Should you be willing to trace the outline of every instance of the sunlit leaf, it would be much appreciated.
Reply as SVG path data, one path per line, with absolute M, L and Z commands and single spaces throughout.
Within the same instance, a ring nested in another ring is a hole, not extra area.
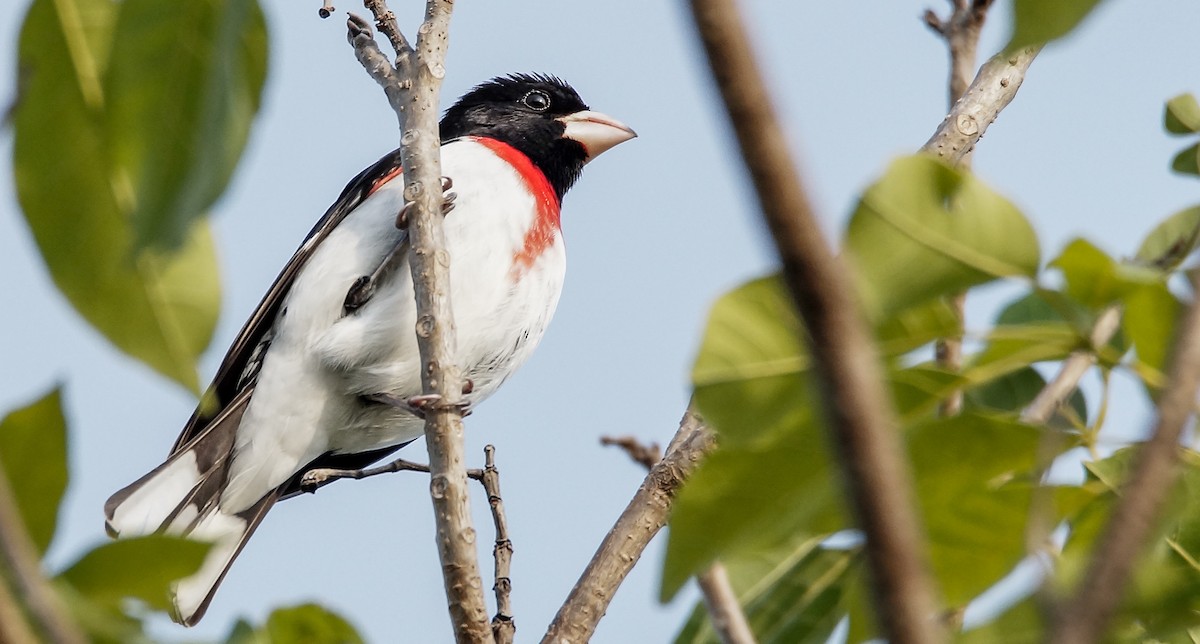
M 1136 290 L 1126 296 L 1122 326 L 1126 335 L 1133 344 L 1139 361 L 1161 372 L 1165 372 L 1169 353 L 1174 339 L 1176 322 L 1183 313 L 1184 307 L 1162 282 Z
M 1077 27 L 1091 12 L 1101 0 L 1056 0 L 1049 2 L 1042 0 L 1015 0 L 1013 8 L 1013 23 L 1012 36 L 1005 50 L 1010 51 L 1027 46 L 1045 43 L 1065 36 Z
M 101 545 L 88 552 L 62 572 L 57 578 L 69 584 L 81 595 L 95 602 L 114 606 L 126 598 L 134 598 L 160 610 L 170 609 L 171 603 L 168 594 L 170 583 L 197 572 L 211 545 L 160 534 L 142 537 L 126 538 Z
M 881 179 L 866 191 L 849 223 L 845 240 L 846 257 L 856 270 L 860 293 L 870 317 L 877 323 L 902 310 L 917 306 L 928 300 L 1006 276 L 1032 276 L 1039 266 L 1038 243 L 1032 228 L 1016 207 L 972 176 L 928 156 L 920 155 L 895 160 Z
M 128 214 L 134 228 L 135 247 L 155 246 L 172 250 L 184 243 L 193 224 L 224 191 L 245 145 L 265 77 L 267 51 L 265 21 L 256 0 L 193 0 L 177 3 L 154 0 L 125 0 L 120 6 L 106 82 L 108 140 L 114 184 L 130 187 L 133 211 Z
M 1066 281 L 1066 293 L 1077 301 L 1095 309 L 1099 309 L 1116 301 L 1126 294 L 1144 285 L 1159 283 L 1163 278 L 1161 271 L 1116 261 L 1094 245 L 1084 239 L 1076 239 L 1067 246 L 1059 257 L 1049 264 L 1061 270 Z
M 1032 487 L 1028 480 L 1034 466 L 1040 431 L 1004 416 L 966 413 L 958 416 L 932 420 L 913 427 L 907 435 L 917 492 L 929 541 L 931 562 L 941 591 L 950 606 L 960 608 L 1011 570 L 1025 555 L 1025 530 Z
M 18 200 L 54 282 L 78 312 L 118 348 L 197 392 L 196 360 L 211 338 L 220 302 L 216 262 L 211 236 L 204 225 L 194 226 L 178 253 L 135 252 L 130 217 L 133 190 L 111 172 L 108 164 L 107 105 L 104 87 L 113 22 L 120 4 L 104 0 L 34 0 L 22 27 L 19 46 L 20 64 L 26 81 L 14 115 L 13 161 Z
M 44 552 L 49 546 L 55 531 L 59 506 L 68 482 L 67 427 L 62 408 L 61 389 L 55 388 L 44 396 L 26 406 L 8 413 L 0 422 L 0 460 L 28 533 L 39 551 Z
M 1186 134 L 1200 132 L 1200 104 L 1192 93 L 1183 93 L 1172 98 L 1165 104 L 1164 115 L 1164 127 L 1168 132 L 1176 134 Z

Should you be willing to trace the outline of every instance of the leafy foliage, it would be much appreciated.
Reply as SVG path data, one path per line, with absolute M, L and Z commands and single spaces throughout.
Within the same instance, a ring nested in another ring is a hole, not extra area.
M 1132 449 L 1105 459 L 1085 459 L 1089 479 L 1077 487 L 1045 483 L 1042 473 L 1080 444 L 1095 449 L 1104 409 L 1092 413 L 1078 390 L 1043 426 L 1020 422 L 1021 412 L 1047 384 L 1043 368 L 1079 352 L 1092 353 L 1102 376 L 1117 368 L 1141 378 L 1152 397 L 1161 385 L 1176 322 L 1185 308 L 1168 283 L 1200 244 L 1200 209 L 1187 208 L 1154 227 L 1131 260 L 1119 260 L 1085 239 L 1074 240 L 1038 275 L 1037 242 L 1024 218 L 1010 203 L 969 176 L 920 156 L 897 160 L 861 200 L 845 231 L 845 254 L 857 272 L 860 301 L 873 324 L 911 464 L 932 567 L 948 614 L 958 614 L 1029 555 L 1027 525 L 1063 526 L 1068 536 L 1049 583 L 1061 589 L 1074 584 L 1116 499 Z M 674 506 L 661 595 L 670 598 L 687 579 L 719 559 L 726 567 L 760 642 L 824 642 L 839 619 L 849 616 L 850 642 L 875 636 L 854 551 L 826 547 L 830 537 L 854 527 L 844 513 L 805 345 L 806 335 L 778 278 L 754 280 L 720 298 L 713 307 L 692 374 L 696 406 L 720 436 L 719 449 L 696 471 Z M 1115 633 L 1121 638 L 1176 640 L 1200 627 L 1200 502 L 1200 454 L 1180 448 L 1187 470 L 1167 521 L 1138 572 Z M 1038 279 L 1005 308 L 957 374 L 946 373 L 919 361 L 935 338 L 959 331 L 955 320 L 946 317 L 942 296 L 1006 277 Z M 1011 609 L 963 634 L 966 641 L 1042 641 L 1045 628 L 1032 600 L 1017 598 Z M 1093 326 L 1113 306 L 1124 312 L 1119 333 L 1111 340 L 1093 347 Z M 699 606 L 679 635 L 678 642 L 714 641 L 714 634 Z M 932 415 L 939 401 L 958 388 L 965 389 L 965 411 L 947 419 Z M 1167 110 L 1180 125 L 1192 122 L 1191 104 L 1179 101 Z
M 256 628 L 244 620 L 237 622 L 226 640 L 226 644 L 285 644 L 307 642 L 326 644 L 362 644 L 363 640 L 354 627 L 338 615 L 316 604 L 304 604 L 295 607 L 281 608 L 272 611 L 264 625 Z
M 261 11 L 253 0 L 205 0 L 180 7 L 143 0 L 115 3 L 105 0 L 34 1 L 20 30 L 19 57 L 28 79 L 13 116 L 15 181 L 20 205 L 54 282 L 80 314 L 118 348 L 197 393 L 196 360 L 211 338 L 221 300 L 215 254 L 207 225 L 193 223 L 223 190 L 245 142 L 248 125 L 257 107 L 265 70 L 266 35 Z M 185 33 L 188 47 L 178 46 Z

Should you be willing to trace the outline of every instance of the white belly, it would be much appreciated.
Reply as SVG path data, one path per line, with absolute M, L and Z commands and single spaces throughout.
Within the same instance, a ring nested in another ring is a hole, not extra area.
M 353 281 L 373 272 L 400 236 L 393 223 L 402 203 L 403 181 L 398 178 L 381 187 L 353 212 L 325 239 L 298 275 L 287 300 L 238 435 L 237 453 L 223 504 L 236 505 L 240 490 L 248 503 L 289 479 L 299 468 L 323 454 L 359 452 L 406 442 L 420 436 L 423 424 L 409 414 L 377 404 L 364 404 L 359 396 L 384 392 L 404 399 L 421 393 L 420 367 L 415 335 L 416 318 L 410 268 L 406 260 L 361 310 L 343 317 L 342 302 Z M 492 393 L 531 353 L 541 339 L 557 305 L 565 273 L 565 252 L 560 233 L 532 266 L 518 275 L 511 266 L 537 211 L 521 177 L 508 164 L 479 143 L 459 140 L 442 148 L 443 174 L 453 178 L 458 205 L 443 222 L 450 261 L 451 300 L 457 331 L 459 365 L 475 387 L 466 399 L 474 405 Z M 463 177 L 495 177 L 484 185 Z M 507 211 L 499 204 L 513 204 Z

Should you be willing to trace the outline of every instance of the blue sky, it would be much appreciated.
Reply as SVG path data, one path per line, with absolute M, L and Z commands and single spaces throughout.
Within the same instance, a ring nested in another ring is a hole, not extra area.
M 495 442 L 514 545 L 513 596 L 520 642 L 537 638 L 643 476 L 637 465 L 597 441 L 603 434 L 629 434 L 666 443 L 688 399 L 687 375 L 708 305 L 723 291 L 770 270 L 773 260 L 682 3 L 642 2 L 568 3 L 546 1 L 456 3 L 443 105 L 484 79 L 513 71 L 549 72 L 569 80 L 592 106 L 627 123 L 641 135 L 590 164 L 562 208 L 571 269 L 555 322 L 532 361 L 468 420 L 468 451 L 480 463 L 484 443 Z M 1154 222 L 1198 201 L 1197 181 L 1168 173 L 1169 158 L 1183 144 L 1166 136 L 1160 126 L 1162 102 L 1181 91 L 1200 91 L 1200 58 L 1194 46 L 1200 8 L 1195 2 L 1105 2 L 1072 38 L 1041 54 L 1016 100 L 989 131 L 975 155 L 976 173 L 1019 205 L 1039 231 L 1046 260 L 1074 236 L 1086 236 L 1115 255 L 1130 255 Z M 225 289 L 221 322 L 203 367 L 207 378 L 241 323 L 300 240 L 350 177 L 398 143 L 395 121 L 381 92 L 361 69 L 345 42 L 343 19 L 318 20 L 318 2 L 263 0 L 273 41 L 264 104 L 234 182 L 213 213 Z M 945 115 L 945 49 L 920 21 L 926 2 L 816 3 L 753 1 L 743 2 L 784 123 L 828 235 L 835 240 L 860 191 L 896 156 L 918 149 Z M 117 352 L 86 326 L 54 290 L 18 211 L 11 182 L 11 133 L 0 132 L 0 259 L 6 315 L 0 316 L 0 410 L 20 404 L 63 382 L 72 434 L 73 477 L 50 560 L 58 566 L 103 538 L 101 506 L 107 496 L 161 461 L 194 404 L 189 394 Z M 235 565 L 204 622 L 187 634 L 162 623 L 157 633 L 203 637 L 223 634 L 237 614 L 259 619 L 274 605 L 317 600 L 342 612 L 373 641 L 445 642 L 448 629 L 425 480 L 408 474 L 340 484 L 277 506 Z M 655 603 L 662 542 L 657 541 L 621 589 L 594 642 L 664 641 L 673 636 L 697 595 L 690 590 L 665 608 Z M 0 97 L 11 97 L 22 3 L 0 16 Z M 1129 434 L 1147 425 L 1135 388 L 1120 388 L 1108 427 Z M 1000 288 L 971 301 L 967 327 L 981 330 L 1006 292 Z M 1001 2 L 988 23 L 981 52 L 995 51 L 1007 36 L 1007 3 Z M 490 569 L 490 529 L 486 503 L 475 497 L 485 569 Z M 413 34 L 424 3 L 392 1 L 403 25 Z M 424 460 L 416 444 L 404 456 Z

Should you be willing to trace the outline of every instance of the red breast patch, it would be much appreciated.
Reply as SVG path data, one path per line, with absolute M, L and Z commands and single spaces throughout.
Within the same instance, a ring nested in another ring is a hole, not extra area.
M 486 147 L 514 168 L 524 181 L 527 189 L 534 197 L 537 211 L 533 222 L 525 235 L 522 247 L 514 253 L 511 274 L 514 280 L 519 279 L 523 273 L 531 267 L 545 250 L 553 245 L 557 233 L 560 229 L 560 203 L 553 187 L 540 169 L 525 155 L 509 144 L 491 138 L 473 137 L 475 141 Z

